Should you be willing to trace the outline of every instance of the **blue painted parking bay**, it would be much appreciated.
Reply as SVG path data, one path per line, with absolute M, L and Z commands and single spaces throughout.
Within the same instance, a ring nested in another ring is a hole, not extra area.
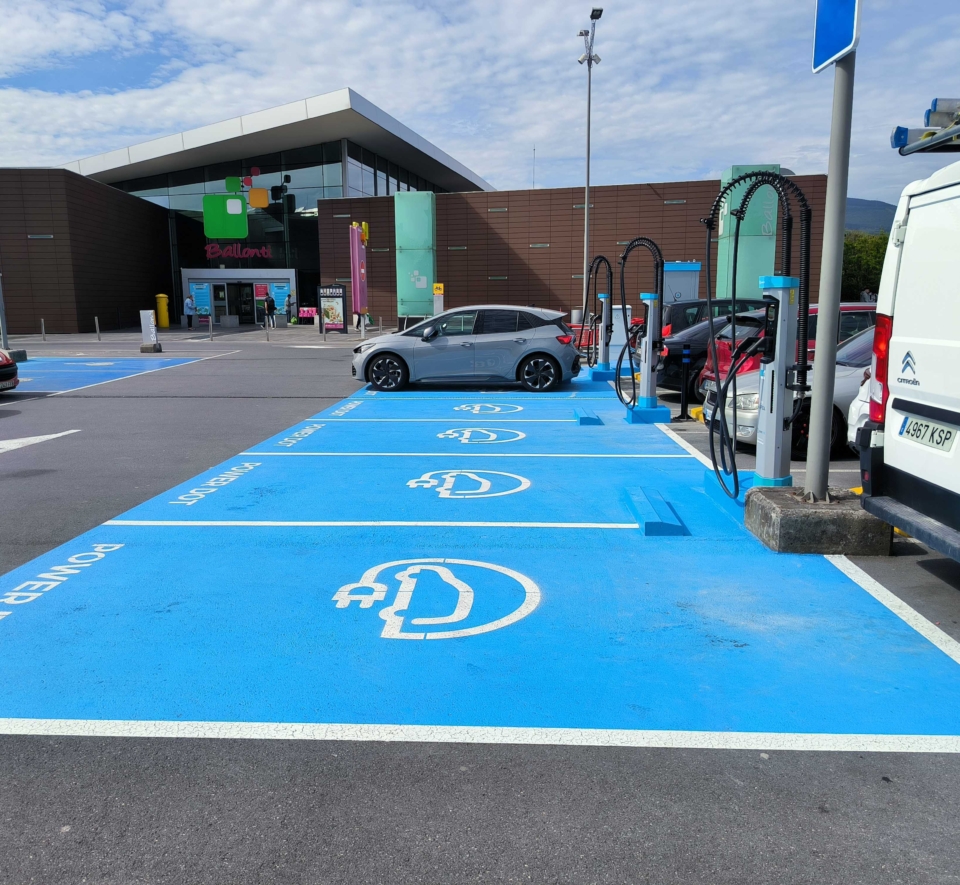
M 741 519 L 704 490 L 704 465 L 657 426 L 629 425 L 608 387 L 579 384 L 544 398 L 513 391 L 416 391 L 390 396 L 363 391 L 0 579 L 0 729 L 104 733 L 366 738 L 880 749 L 960 749 L 960 655 L 931 624 L 924 635 L 824 557 L 774 555 L 744 530 Z M 603 423 L 584 427 L 574 420 L 574 409 L 587 405 Z M 658 519 L 669 532 L 645 531 L 646 520 Z
M 194 358 L 159 358 L 155 357 L 125 358 L 85 358 L 41 357 L 32 359 L 19 365 L 20 383 L 16 392 L 27 392 L 62 393 L 198 361 Z

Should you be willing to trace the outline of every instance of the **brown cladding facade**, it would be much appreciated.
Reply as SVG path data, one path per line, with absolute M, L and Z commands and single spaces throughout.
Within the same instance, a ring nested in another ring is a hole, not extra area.
M 437 194 L 437 280 L 444 283 L 446 308 L 486 303 L 528 304 L 566 311 L 581 305 L 583 249 L 583 188 L 560 188 L 514 191 Z M 666 261 L 704 261 L 705 229 L 699 220 L 707 214 L 721 187 L 718 180 L 595 187 L 591 193 L 591 254 L 605 254 L 615 267 L 625 243 L 642 234 L 659 243 Z M 369 307 L 375 323 L 380 316 L 387 325 L 396 322 L 396 275 L 393 200 L 389 197 L 322 200 L 318 205 L 321 277 L 324 285 L 350 279 L 348 228 L 352 221 L 368 221 L 371 235 L 367 258 Z M 815 300 L 818 291 L 826 176 L 794 176 L 812 206 L 811 298 Z M 653 289 L 653 269 L 646 250 L 634 253 L 628 261 L 626 281 L 628 296 Z M 792 273 L 799 273 L 799 225 L 795 223 Z M 713 248 L 712 267 L 715 281 L 717 248 Z
M 99 317 L 102 330 L 139 325 L 138 310 L 155 308 L 155 294 L 171 292 L 171 260 L 167 210 L 66 170 L 48 169 L 0 169 L 0 264 L 7 321 L 10 334 L 38 333 L 42 318 L 48 333 L 94 331 L 94 316 Z

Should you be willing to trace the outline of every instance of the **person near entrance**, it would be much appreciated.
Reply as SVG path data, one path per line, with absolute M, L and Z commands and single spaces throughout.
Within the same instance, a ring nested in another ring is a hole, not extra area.
M 266 324 L 271 327 L 276 328 L 276 320 L 275 316 L 276 312 L 276 302 L 272 295 L 268 293 L 265 302 Z
M 190 292 L 184 300 L 184 313 L 187 319 L 187 325 L 188 329 L 193 329 L 193 319 L 196 314 L 196 307 L 194 297 Z

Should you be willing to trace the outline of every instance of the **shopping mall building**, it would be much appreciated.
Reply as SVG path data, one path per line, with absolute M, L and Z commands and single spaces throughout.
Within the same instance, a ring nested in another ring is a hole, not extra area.
M 190 284 L 209 284 L 216 321 L 224 326 L 255 322 L 255 293 L 268 286 L 293 295 L 300 308 L 316 306 L 318 286 L 350 285 L 348 226 L 357 220 L 369 223 L 368 286 L 371 314 L 391 326 L 399 316 L 423 314 L 433 282 L 444 282 L 447 307 L 473 303 L 517 303 L 568 310 L 581 302 L 583 252 L 583 189 L 577 188 L 495 191 L 485 180 L 348 88 L 73 162 L 62 168 L 0 168 L 0 269 L 10 333 L 39 332 L 41 318 L 48 332 L 93 331 L 96 316 L 102 329 L 136 326 L 138 311 L 154 307 L 156 293 L 169 294 L 172 322 L 178 323 Z M 720 189 L 720 180 L 600 186 L 591 190 L 591 252 L 615 260 L 625 242 L 641 234 L 658 241 L 668 262 L 702 263 L 706 245 L 703 217 Z M 207 236 L 217 231 L 204 224 L 204 196 L 245 193 L 243 236 Z M 812 293 L 817 292 L 825 176 L 796 176 L 814 210 Z M 753 228 L 746 222 L 743 234 L 761 238 L 773 262 L 777 205 L 755 199 Z M 415 200 L 424 211 L 412 240 L 409 225 L 397 222 L 400 203 L 393 195 L 414 192 L 430 194 Z M 638 259 L 626 279 L 632 297 L 652 285 L 652 271 Z

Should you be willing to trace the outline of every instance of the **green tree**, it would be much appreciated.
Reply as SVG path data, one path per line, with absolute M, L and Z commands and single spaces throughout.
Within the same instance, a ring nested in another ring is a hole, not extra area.
M 888 238 L 886 234 L 880 233 L 876 234 L 859 231 L 849 231 L 845 233 L 842 273 L 841 299 L 845 301 L 859 301 L 861 291 L 869 287 L 874 293 L 878 291 Z

